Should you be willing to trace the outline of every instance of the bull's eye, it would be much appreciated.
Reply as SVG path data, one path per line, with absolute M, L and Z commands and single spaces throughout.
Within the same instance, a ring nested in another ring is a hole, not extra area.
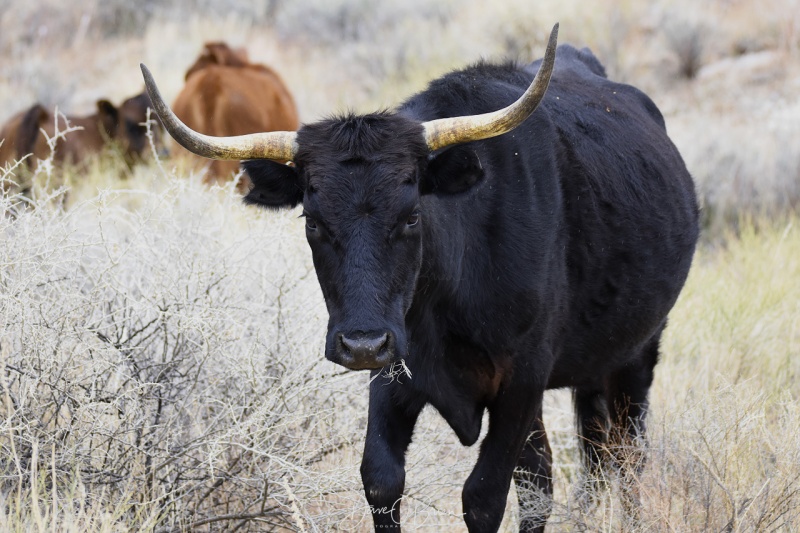
M 306 229 L 310 231 L 314 231 L 318 228 L 316 220 L 314 219 L 304 212 L 300 216 L 304 218 L 305 218 L 306 224 Z
M 419 221 L 420 217 L 420 215 L 418 211 L 414 211 L 408 218 L 406 223 L 408 227 L 413 227 L 417 225 Z

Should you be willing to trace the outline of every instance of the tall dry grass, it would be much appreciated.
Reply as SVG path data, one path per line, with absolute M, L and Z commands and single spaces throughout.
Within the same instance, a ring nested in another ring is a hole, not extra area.
M 347 445 L 349 422 L 338 423 L 337 390 L 342 379 L 333 368 L 312 372 L 322 363 L 316 356 L 321 312 L 313 277 L 303 254 L 285 253 L 297 240 L 289 226 L 293 216 L 249 216 L 231 192 L 209 195 L 196 183 L 172 180 L 166 184 L 138 182 L 142 190 L 107 191 L 64 212 L 52 199 L 21 210 L 7 202 L 0 232 L 3 236 L 0 354 L 2 361 L 2 492 L 26 513 L 33 512 L 37 486 L 50 495 L 60 494 L 61 505 L 42 507 L 52 512 L 102 507 L 128 526 L 145 530 L 166 525 L 195 528 L 208 519 L 216 523 L 224 516 L 291 524 L 290 499 L 282 483 L 303 483 L 297 476 L 332 447 Z M 301 487 L 294 488 L 295 498 L 308 497 Z
M 591 46 L 615 77 L 645 88 L 665 113 L 668 127 L 695 177 L 703 200 L 707 239 L 670 320 L 651 398 L 649 459 L 642 473 L 641 523 L 627 523 L 613 490 L 588 509 L 574 503 L 582 480 L 570 398 L 564 390 L 546 394 L 545 419 L 554 453 L 555 497 L 551 531 L 751 531 L 800 529 L 798 373 L 800 362 L 800 235 L 795 209 L 800 193 L 800 145 L 787 141 L 798 136 L 798 2 L 597 2 L 591 11 L 576 2 L 412 2 L 401 5 L 363 0 L 230 2 L 220 4 L 198 0 L 133 3 L 88 1 L 31 3 L 9 0 L 0 14 L 0 120 L 37 99 L 77 114 L 102 95 L 117 100 L 141 90 L 138 61 L 151 65 L 164 92 L 174 96 L 203 41 L 222 38 L 248 47 L 254 59 L 276 65 L 296 94 L 305 121 L 348 107 L 365 110 L 394 105 L 440 73 L 483 56 L 536 58 L 553 20 L 562 21 L 562 41 Z M 326 316 L 296 212 L 272 213 L 243 208 L 232 187 L 208 189 L 169 159 L 125 172 L 115 161 L 102 157 L 83 169 L 57 170 L 46 160 L 31 177 L 18 167 L 0 170 L 0 177 L 31 185 L 25 196 L 11 186 L 0 200 L 0 527 L 7 531 L 369 530 L 372 523 L 357 474 L 366 422 L 366 377 L 323 362 L 321 348 Z M 438 416 L 427 409 L 421 417 L 409 455 L 403 515 L 412 530 L 464 530 L 459 494 L 477 453 L 462 447 Z M 677 30 L 703 42 L 692 56 L 681 55 Z M 502 530 L 513 531 L 518 519 L 513 491 Z M 691 79 L 684 76 L 686 57 L 695 62 Z
M 66 210 L 57 193 L 25 200 L 5 195 L 0 230 L 0 356 L 2 360 L 0 444 L 0 527 L 14 532 L 55 528 L 64 531 L 286 529 L 323 531 L 340 528 L 369 531 L 371 522 L 358 475 L 366 415 L 366 375 L 341 371 L 321 357 L 326 315 L 295 212 L 271 213 L 243 207 L 232 188 L 207 190 L 197 177 L 176 176 L 152 166 L 140 168 L 123 189 L 108 188 L 95 194 L 75 188 L 76 201 Z M 576 505 L 575 494 L 583 482 L 569 396 L 564 390 L 547 393 L 545 416 L 553 450 L 556 493 L 551 530 L 733 531 L 794 530 L 800 525 L 800 409 L 797 404 L 800 334 L 800 229 L 795 215 L 778 221 L 742 221 L 737 234 L 700 250 L 685 290 L 671 317 L 651 398 L 649 459 L 642 474 L 642 524 L 625 523 L 614 491 L 605 494 L 591 510 Z M 435 412 L 423 413 L 409 454 L 404 519 L 418 530 L 463 529 L 459 491 L 475 459 L 476 449 L 463 449 Z M 503 531 L 514 531 L 517 518 L 513 491 Z

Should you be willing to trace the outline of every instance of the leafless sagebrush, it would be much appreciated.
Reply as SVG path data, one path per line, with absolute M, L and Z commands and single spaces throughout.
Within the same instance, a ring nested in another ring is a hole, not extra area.
M 44 195 L 27 198 L 24 210 L 17 195 L 4 194 L 0 235 L 0 530 L 52 527 L 65 531 L 367 530 L 371 521 L 357 472 L 364 436 L 368 375 L 342 372 L 323 360 L 321 347 L 326 315 L 296 212 L 272 213 L 243 207 L 232 186 L 209 190 L 196 178 L 177 178 L 153 166 L 140 168 L 119 190 L 84 191 L 68 208 Z M 793 218 L 782 225 L 761 224 L 730 238 L 725 250 L 702 249 L 667 332 L 653 390 L 648 458 L 641 469 L 638 524 L 625 521 L 613 471 L 606 473 L 609 487 L 588 507 L 575 496 L 583 481 L 569 395 L 562 391 L 547 394 L 544 414 L 553 453 L 557 493 L 538 502 L 553 509 L 549 526 L 555 531 L 587 530 L 680 531 L 792 529 L 800 522 L 797 388 L 798 292 L 800 227 Z M 424 411 L 407 456 L 407 489 L 401 504 L 410 526 L 422 532 L 462 527 L 460 489 L 475 460 L 477 448 L 464 448 L 434 410 Z M 511 531 L 522 518 L 511 495 L 502 531 Z M 414 380 L 399 367 L 395 380 Z
M 33 154 L 27 154 L 0 167 L 0 188 L 4 193 L 4 200 L 15 200 L 0 207 L 0 213 L 13 216 L 17 209 L 28 204 L 29 199 L 34 195 L 39 195 L 41 201 L 46 202 L 56 199 L 60 201 L 63 197 L 64 190 L 61 186 L 61 176 L 54 175 L 54 165 L 57 144 L 73 132 L 83 129 L 70 123 L 67 117 L 56 108 L 53 114 L 54 128 L 52 136 L 42 131 L 49 151 L 47 156 L 43 159 L 36 159 Z
M 61 505 L 91 505 L 125 501 L 119 516 L 130 526 L 198 529 L 220 523 L 243 530 L 296 526 L 296 502 L 313 500 L 308 491 L 322 485 L 312 466 L 334 450 L 352 445 L 352 423 L 358 423 L 358 412 L 336 407 L 351 404 L 361 387 L 344 388 L 350 377 L 338 377 L 331 368 L 321 369 L 316 334 L 322 311 L 308 264 L 301 254 L 285 252 L 296 239 L 283 228 L 292 215 L 245 218 L 231 193 L 221 202 L 197 185 L 175 182 L 157 192 L 107 192 L 66 212 L 42 204 L 0 221 L 0 374 L 2 425 L 0 432 L 0 493 L 29 493 L 42 481 L 50 494 L 75 493 L 67 488 L 78 481 L 83 487 L 83 501 L 63 501 Z M 5 195 L 2 210 L 11 210 L 16 197 Z M 30 476 L 38 463 L 41 475 L 41 481 Z

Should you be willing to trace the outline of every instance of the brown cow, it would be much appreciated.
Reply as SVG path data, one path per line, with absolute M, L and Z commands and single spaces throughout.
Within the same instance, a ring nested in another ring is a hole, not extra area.
M 80 164 L 90 155 L 98 153 L 110 142 L 118 143 L 126 162 L 130 165 L 142 156 L 148 145 L 145 122 L 150 101 L 145 92 L 124 101 L 118 108 L 106 99 L 97 100 L 97 111 L 89 116 L 67 117 L 70 126 L 83 128 L 68 133 L 56 143 L 54 160 L 59 163 Z M 56 115 L 38 103 L 12 117 L 0 130 L 0 139 L 4 139 L 0 152 L 0 167 L 30 154 L 39 159 L 47 158 L 51 151 L 45 136 L 54 137 L 57 122 L 59 131 L 64 131 L 67 127 L 61 115 Z M 32 167 L 35 158 L 28 158 L 28 168 Z
M 186 84 L 172 106 L 176 114 L 186 125 L 199 132 L 215 136 L 232 136 L 269 131 L 293 131 L 299 127 L 298 115 L 294 99 L 277 73 L 265 65 L 250 63 L 246 52 L 243 48 L 233 49 L 223 42 L 206 43 L 202 54 L 185 74 Z M 239 171 L 239 163 L 235 161 L 213 161 L 205 178 L 206 183 L 225 181 Z M 207 164 L 207 160 L 192 155 L 178 147 L 177 152 L 190 156 L 197 166 Z M 249 180 L 244 177 L 239 189 L 249 189 Z

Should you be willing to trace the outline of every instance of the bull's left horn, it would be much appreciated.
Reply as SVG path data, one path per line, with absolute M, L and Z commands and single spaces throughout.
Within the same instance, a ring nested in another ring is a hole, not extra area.
M 191 129 L 178 118 L 164 101 L 150 72 L 145 65 L 140 64 L 146 86 L 152 103 L 162 123 L 173 138 L 186 149 L 198 155 L 212 159 L 225 160 L 266 159 L 281 161 L 292 161 L 297 151 L 296 132 L 277 131 L 227 137 L 215 137 L 202 134 Z
M 515 102 L 500 110 L 483 114 L 439 119 L 423 123 L 425 139 L 429 149 L 433 151 L 450 145 L 494 137 L 511 131 L 532 114 L 545 95 L 553 70 L 559 25 L 555 24 L 551 32 L 545 54 L 540 67 L 533 81 L 524 94 Z

